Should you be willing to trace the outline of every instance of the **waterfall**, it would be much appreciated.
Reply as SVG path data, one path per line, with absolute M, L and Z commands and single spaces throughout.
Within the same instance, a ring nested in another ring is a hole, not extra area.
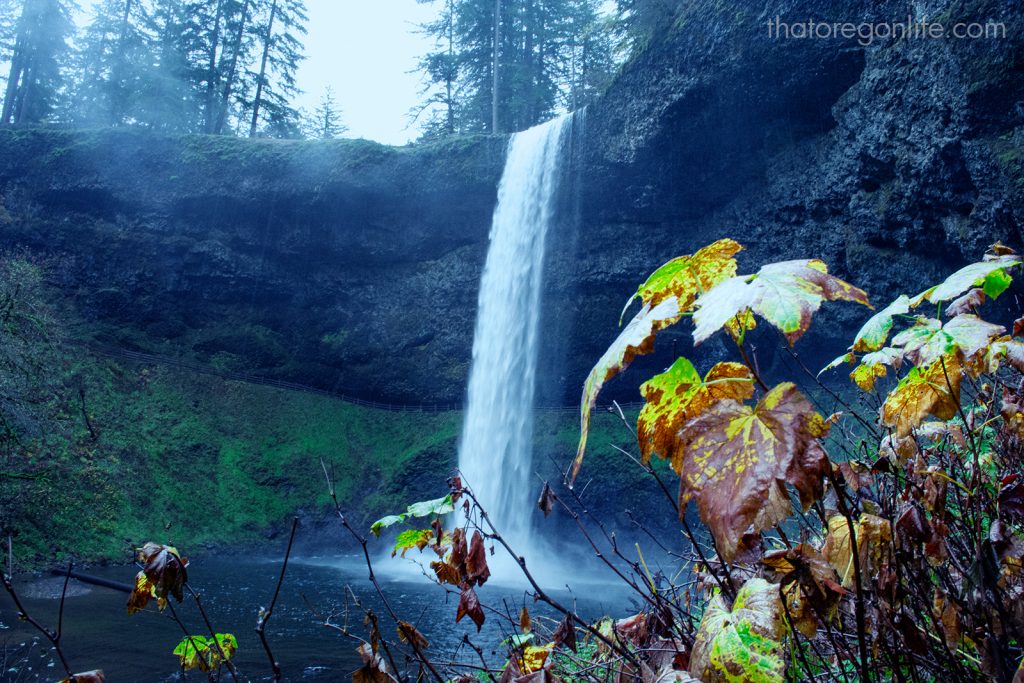
M 528 556 L 531 543 L 530 520 L 538 487 L 532 476 L 533 418 L 545 242 L 557 199 L 562 151 L 573 118 L 568 115 L 514 135 L 510 141 L 489 238 L 490 242 L 481 282 L 468 391 L 468 400 L 459 450 L 459 467 L 467 485 L 473 490 L 496 527 L 517 552 Z

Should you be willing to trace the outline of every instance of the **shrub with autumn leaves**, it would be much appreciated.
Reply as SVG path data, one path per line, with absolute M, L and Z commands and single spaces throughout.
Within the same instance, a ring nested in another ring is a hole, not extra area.
M 789 381 L 769 386 L 760 372 L 747 334 L 762 322 L 777 330 L 791 347 L 807 332 L 819 307 L 828 300 L 871 306 L 867 293 L 829 274 L 818 259 L 772 263 L 749 275 L 738 274 L 739 243 L 725 239 L 659 267 L 637 291 L 640 308 L 587 376 L 581 403 L 581 438 L 575 459 L 558 494 L 546 483 L 539 505 L 546 511 L 559 504 L 576 516 L 589 514 L 572 485 L 584 465 L 590 417 L 602 387 L 652 346 L 659 331 L 690 320 L 695 346 L 720 333 L 732 338 L 738 359 L 714 364 L 703 373 L 685 357 L 641 386 L 645 404 L 636 422 L 637 461 L 669 491 L 651 460 L 665 459 L 678 480 L 678 494 L 667 495 L 690 543 L 689 553 L 673 553 L 681 565 L 675 585 L 654 581 L 642 557 L 629 559 L 612 543 L 612 552 L 635 570 L 619 574 L 647 607 L 630 618 L 589 623 L 546 593 L 521 562 L 536 597 L 564 616 L 547 632 L 525 617 L 503 663 L 481 662 L 476 676 L 503 681 L 609 680 L 725 682 L 803 680 L 851 681 L 1024 680 L 1024 477 L 1024 340 L 1024 316 L 1003 326 L 979 317 L 981 307 L 1008 291 L 1023 259 L 999 243 L 984 258 L 916 296 L 902 295 L 867 319 L 846 352 L 821 372 L 851 365 L 849 393 L 810 381 L 808 391 Z M 463 497 L 465 526 L 448 533 L 435 515 L 433 527 L 401 533 L 395 551 L 432 549 L 439 557 L 432 563 L 438 583 L 454 585 L 460 596 L 456 617 L 484 621 L 464 547 L 469 533 L 482 558 L 484 542 L 516 554 L 456 477 L 442 507 L 447 511 Z M 692 500 L 710 536 L 707 542 L 687 524 L 685 511 Z M 843 407 L 826 418 L 814 405 L 825 394 Z M 376 670 L 373 680 L 392 680 L 393 673 Z M 408 521 L 392 516 L 383 526 Z

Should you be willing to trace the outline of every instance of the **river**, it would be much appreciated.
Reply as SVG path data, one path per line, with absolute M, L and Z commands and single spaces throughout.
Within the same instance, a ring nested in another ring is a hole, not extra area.
M 284 586 L 267 629 L 269 641 L 288 681 L 345 681 L 362 663 L 355 650 L 357 643 L 324 626 L 311 607 L 322 615 L 345 609 L 348 585 L 364 605 L 379 614 L 385 638 L 394 639 L 395 629 L 369 580 L 361 554 L 334 558 L 297 557 L 289 565 Z M 130 617 L 125 610 L 126 594 L 72 580 L 65 606 L 62 645 L 74 670 L 104 669 L 108 683 L 205 680 L 205 676 L 195 671 L 183 677 L 171 652 L 183 635 L 176 624 L 153 609 Z M 270 668 L 254 630 L 258 609 L 270 602 L 281 560 L 226 553 L 193 560 L 189 568 L 190 583 L 199 591 L 216 631 L 235 633 L 240 646 L 234 660 L 243 680 L 271 680 Z M 385 593 L 402 618 L 416 624 L 431 643 L 428 652 L 438 661 L 446 661 L 467 632 L 493 664 L 501 664 L 502 640 L 511 633 L 509 623 L 490 613 L 480 635 L 468 618 L 455 625 L 457 595 L 446 599 L 444 589 L 428 581 L 409 560 L 389 559 L 375 561 Z M 0 681 L 56 681 L 62 677 L 59 663 L 53 666 L 47 643 L 31 646 L 35 631 L 17 620 L 11 600 L 4 592 L 0 597 Z M 567 605 L 575 601 L 579 613 L 595 619 L 605 614 L 623 615 L 630 602 L 620 587 L 593 579 L 570 593 L 563 587 L 552 592 Z M 47 626 L 56 625 L 62 577 L 26 578 L 15 583 L 28 611 Z M 533 615 L 555 614 L 525 597 L 524 586 L 496 586 L 493 581 L 479 590 L 483 603 L 503 607 L 515 617 L 525 603 Z M 130 566 L 89 569 L 88 574 L 130 584 L 137 569 Z M 194 634 L 206 634 L 203 623 L 188 596 L 178 612 Z M 353 632 L 365 636 L 362 613 L 353 608 L 349 619 Z M 335 623 L 344 624 L 344 613 L 337 613 Z

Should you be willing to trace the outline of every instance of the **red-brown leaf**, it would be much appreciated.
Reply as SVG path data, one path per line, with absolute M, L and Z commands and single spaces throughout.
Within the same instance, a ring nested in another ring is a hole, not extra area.
M 433 561 L 430 565 L 438 579 L 443 584 L 448 584 L 458 586 L 462 583 L 460 573 L 456 567 L 446 562 L 438 561 Z
M 417 649 L 422 650 L 429 647 L 429 643 L 423 635 L 415 626 L 408 622 L 400 621 L 397 629 L 398 635 L 401 641 L 411 644 Z
M 479 632 L 485 620 L 485 615 L 479 599 L 472 587 L 464 584 L 461 594 L 456 617 L 456 624 L 465 616 L 469 616 L 476 626 Z
M 482 535 L 474 531 L 474 533 L 466 560 L 466 570 L 467 580 L 470 585 L 474 584 L 481 586 L 485 584 L 490 575 Z
M 750 527 L 756 532 L 775 525 L 793 513 L 786 485 L 794 486 L 805 508 L 823 494 L 823 478 L 831 466 L 823 449 L 817 440 L 828 432 L 823 419 L 792 383 L 783 383 L 771 389 L 754 408 L 729 399 L 718 402 L 706 412 L 688 421 L 680 432 L 673 460 L 680 463 L 680 508 L 684 510 L 689 500 L 696 497 L 702 519 L 714 534 L 722 559 L 732 562 L 741 548 L 741 542 Z
M 164 600 L 170 593 L 179 603 L 183 598 L 183 586 L 188 580 L 186 568 L 189 562 L 180 556 L 174 547 L 150 543 L 146 543 L 138 552 L 138 561 L 143 564 L 143 570 L 149 580 L 153 584 L 156 597 Z
M 540 497 L 537 504 L 539 509 L 544 513 L 545 517 L 549 515 L 553 510 L 556 497 L 548 483 L 545 480 Z
M 575 652 L 577 651 L 577 644 L 576 631 L 571 619 L 567 614 L 563 619 L 555 631 L 552 639 L 556 646 L 563 645 Z

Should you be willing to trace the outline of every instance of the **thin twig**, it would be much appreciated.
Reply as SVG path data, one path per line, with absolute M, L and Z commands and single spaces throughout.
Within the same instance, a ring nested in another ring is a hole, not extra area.
M 271 617 L 281 590 L 299 521 L 298 517 L 294 517 L 288 542 L 281 569 L 269 607 L 260 610 L 255 631 L 258 635 L 272 668 L 275 681 L 280 681 L 282 674 L 280 665 L 273 655 L 267 640 L 265 632 L 266 626 Z

